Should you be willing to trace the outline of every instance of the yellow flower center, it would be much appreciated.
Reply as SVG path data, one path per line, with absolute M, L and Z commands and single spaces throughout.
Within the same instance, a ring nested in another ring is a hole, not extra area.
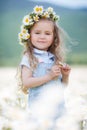
M 20 38 L 21 37 L 24 35 L 20 34 Z
M 39 10 L 39 8 L 36 8 L 37 13 Z
M 25 21 L 26 23 L 30 21 L 29 20 L 27 17 Z
M 40 6 L 39 10 L 42 11 L 42 8 Z
M 27 39 L 30 38 L 30 35 L 27 35 Z
M 26 33 L 26 30 L 23 30 L 23 33 Z

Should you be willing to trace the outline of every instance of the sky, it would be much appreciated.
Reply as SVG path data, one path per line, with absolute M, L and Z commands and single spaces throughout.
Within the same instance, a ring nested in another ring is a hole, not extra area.
M 87 9 L 87 0 L 32 0 L 30 1 L 34 1 L 38 2 L 36 1 L 45 2 L 52 3 L 57 5 L 64 6 L 70 8 L 75 8 L 86 7 Z

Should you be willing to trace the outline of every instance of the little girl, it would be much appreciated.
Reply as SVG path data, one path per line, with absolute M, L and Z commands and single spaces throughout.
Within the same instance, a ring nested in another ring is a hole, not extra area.
M 53 8 L 49 7 L 49 8 L 45 10 L 42 6 L 35 6 L 33 12 L 25 16 L 23 20 L 23 24 L 21 27 L 21 31 L 19 34 L 19 40 L 22 45 L 24 45 L 25 49 L 24 54 L 22 60 L 20 64 L 21 68 L 21 74 L 22 84 L 21 89 L 29 94 L 29 98 L 28 103 L 29 101 L 29 107 L 32 112 L 31 108 L 34 107 L 34 103 L 37 103 L 39 99 L 40 93 L 44 90 L 45 92 L 48 88 L 49 86 L 49 90 L 48 95 L 50 92 L 50 88 L 54 88 L 59 87 L 61 86 L 57 84 L 63 84 L 63 86 L 66 86 L 68 83 L 70 71 L 70 69 L 69 65 L 65 64 L 63 64 L 64 60 L 62 44 L 62 39 L 60 34 L 61 32 L 60 28 L 57 26 L 56 21 L 60 19 L 59 18 L 53 10 Z M 61 115 L 59 110 L 59 113 L 54 114 L 54 117 L 52 118 L 59 117 L 60 114 Z M 37 108 L 33 108 L 34 111 Z M 55 94 L 51 96 L 55 96 Z M 45 103 L 44 101 L 44 105 L 46 105 Z

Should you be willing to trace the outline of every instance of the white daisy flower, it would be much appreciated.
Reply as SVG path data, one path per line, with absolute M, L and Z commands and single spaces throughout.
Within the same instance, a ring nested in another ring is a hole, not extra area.
M 59 19 L 61 18 L 57 15 L 54 15 L 53 19 L 61 20 Z
M 53 13 L 53 8 L 49 7 L 48 7 L 47 11 L 50 13 Z
M 48 18 L 50 17 L 48 12 L 46 12 L 48 11 L 44 12 L 43 17 Z
M 34 21 L 39 21 L 39 18 L 37 14 L 34 18 Z
M 42 14 L 43 12 L 43 7 L 41 6 L 35 6 L 34 9 L 34 13 L 38 14 Z
M 27 31 L 26 33 L 24 32 L 25 33 L 21 32 L 22 33 L 19 33 L 18 37 L 19 35 L 19 39 L 20 41 L 24 40 L 28 40 L 30 37 L 30 35 Z
M 28 33 L 27 33 L 23 35 L 23 39 L 26 40 L 28 40 L 30 38 L 30 34 Z
M 27 30 L 23 28 L 21 31 L 21 33 L 25 34 L 28 33 L 28 30 Z
M 22 32 L 21 34 L 20 32 L 18 35 L 19 40 L 22 40 L 23 36 Z
M 30 24 L 32 21 L 31 17 L 30 19 L 29 16 L 30 15 L 26 15 L 23 19 L 23 24 L 26 25 L 30 25 Z

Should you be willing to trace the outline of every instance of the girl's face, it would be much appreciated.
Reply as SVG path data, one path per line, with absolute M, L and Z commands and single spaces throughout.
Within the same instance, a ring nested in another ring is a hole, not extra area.
M 54 37 L 53 30 L 54 32 L 54 27 L 52 21 L 45 20 L 41 20 L 35 24 L 31 30 L 31 42 L 34 47 L 38 49 L 47 51 L 49 47 L 50 47 L 53 42 Z

